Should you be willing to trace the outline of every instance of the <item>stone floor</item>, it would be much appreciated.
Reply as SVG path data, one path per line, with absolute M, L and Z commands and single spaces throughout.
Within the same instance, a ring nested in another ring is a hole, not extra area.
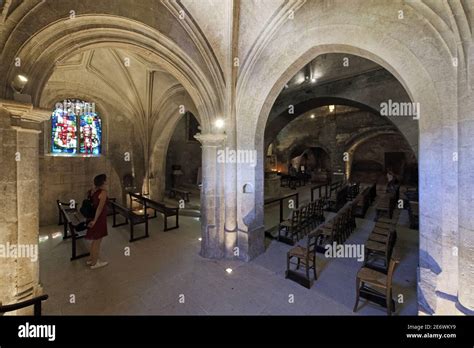
M 194 217 L 181 217 L 179 229 L 163 233 L 161 219 L 152 219 L 150 225 L 150 238 L 129 244 L 127 226 L 112 228 L 109 220 L 109 236 L 104 240 L 102 257 L 110 262 L 106 268 L 91 271 L 85 264 L 85 258 L 70 262 L 70 240 L 62 241 L 61 226 L 49 226 L 41 229 L 40 244 L 40 279 L 49 298 L 44 305 L 44 315 L 207 315 L 353 315 L 352 309 L 355 298 L 355 277 L 360 264 L 356 259 L 328 259 L 318 253 L 318 279 L 309 290 L 284 277 L 288 245 L 269 240 L 266 252 L 249 263 L 226 260 L 209 260 L 199 257 L 200 241 L 200 221 Z M 406 229 L 407 217 L 403 211 L 399 220 L 400 225 L 397 244 L 401 251 L 402 261 L 394 276 L 394 298 L 403 295 L 403 303 L 397 305 L 397 315 L 417 315 L 416 286 L 416 270 L 418 262 L 418 231 Z M 364 243 L 373 223 L 373 207 L 364 220 L 357 220 L 358 228 L 346 243 Z M 362 300 L 357 315 L 386 315 L 383 308 Z M 125 247 L 130 247 L 130 256 L 125 255 Z M 231 274 L 226 273 L 227 267 L 233 270 Z M 139 224 L 137 231 L 143 229 Z M 275 213 L 265 212 L 269 216 Z

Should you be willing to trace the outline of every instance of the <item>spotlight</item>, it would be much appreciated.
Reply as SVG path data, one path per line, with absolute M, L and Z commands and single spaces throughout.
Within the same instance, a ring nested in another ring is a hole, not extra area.
M 223 119 L 217 119 L 215 122 L 215 126 L 220 129 L 224 127 L 225 124 Z
M 199 237 L 198 240 L 201 241 L 202 241 L 202 237 Z
M 329 112 L 334 112 L 335 108 L 335 105 L 329 105 Z
M 233 270 L 231 268 L 227 268 L 226 271 L 228 274 L 231 274 Z
M 21 94 L 25 86 L 28 81 L 28 79 L 25 75 L 19 74 L 15 76 L 16 77 L 12 80 L 11 85 L 12 89 L 17 93 Z
M 315 117 L 314 113 L 313 115 L 312 113 L 310 116 L 311 119 L 314 119 Z
M 311 80 L 312 83 L 315 83 L 316 82 L 316 78 L 313 77 Z
M 26 84 L 28 82 L 28 78 L 23 75 L 18 75 L 18 79 L 22 82 Z
M 27 103 L 31 103 L 31 97 L 30 95 L 22 94 L 23 90 L 28 82 L 28 78 L 25 75 L 21 74 L 17 74 L 11 82 L 10 86 L 14 92 L 14 100 L 21 102 Z

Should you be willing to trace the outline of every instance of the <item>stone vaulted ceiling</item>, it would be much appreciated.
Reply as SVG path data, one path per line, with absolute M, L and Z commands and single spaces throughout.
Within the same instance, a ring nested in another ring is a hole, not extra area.
M 41 102 L 42 106 L 50 109 L 56 101 L 57 96 L 66 97 L 75 97 L 74 93 L 76 92 L 94 100 L 94 96 L 99 99 L 96 103 L 99 108 L 102 101 L 123 111 L 126 116 L 133 120 L 144 119 L 149 115 L 153 117 L 158 112 L 157 107 L 162 103 L 162 99 L 169 97 L 169 90 L 182 88 L 178 81 L 154 62 L 122 48 L 99 48 L 76 54 L 57 63 L 54 71 L 45 87 Z

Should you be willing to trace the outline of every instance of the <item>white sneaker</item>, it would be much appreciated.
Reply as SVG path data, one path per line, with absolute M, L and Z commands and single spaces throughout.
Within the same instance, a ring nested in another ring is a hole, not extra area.
M 90 266 L 90 269 L 95 269 L 103 267 L 108 265 L 108 262 L 106 261 L 102 261 L 98 260 L 95 265 Z

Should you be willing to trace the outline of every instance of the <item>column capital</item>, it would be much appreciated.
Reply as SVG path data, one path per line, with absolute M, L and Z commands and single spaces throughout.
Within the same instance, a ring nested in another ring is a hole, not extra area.
M 201 134 L 203 133 L 199 133 L 194 136 L 203 146 L 215 146 L 215 147 L 223 145 L 226 139 L 226 134 L 220 133 L 209 133 Z

